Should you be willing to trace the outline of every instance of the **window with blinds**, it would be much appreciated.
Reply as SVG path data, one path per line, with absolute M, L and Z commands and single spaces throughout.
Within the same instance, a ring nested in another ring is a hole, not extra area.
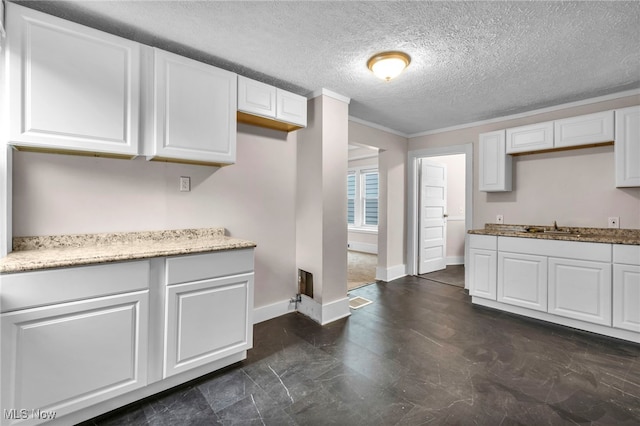
M 379 175 L 377 169 L 354 169 L 348 171 L 347 178 L 347 222 L 350 227 L 363 228 L 377 228 L 378 224 Z

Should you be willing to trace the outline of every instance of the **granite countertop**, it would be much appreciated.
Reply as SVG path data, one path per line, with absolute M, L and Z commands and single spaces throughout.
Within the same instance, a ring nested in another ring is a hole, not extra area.
M 640 245 L 640 229 L 622 229 L 600 228 L 564 227 L 557 228 L 564 233 L 553 233 L 547 232 L 553 230 L 553 226 L 520 225 L 506 224 L 486 224 L 484 229 L 468 230 L 469 234 L 502 236 L 554 240 L 573 241 L 617 244 Z
M 186 229 L 162 231 L 133 232 L 30 237 L 17 237 L 13 239 L 13 251 L 0 260 L 0 273 L 11 273 L 53 268 L 85 265 L 177 255 L 246 248 L 251 248 L 257 245 L 253 242 L 225 236 L 225 228 L 205 228 L 201 229 Z

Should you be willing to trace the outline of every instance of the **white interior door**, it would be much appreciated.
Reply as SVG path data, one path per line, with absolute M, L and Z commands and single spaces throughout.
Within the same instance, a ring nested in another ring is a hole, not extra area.
M 418 273 L 422 274 L 444 269 L 446 265 L 446 247 L 447 203 L 447 169 L 446 164 L 442 164 L 422 158 L 420 170 L 419 253 L 419 262 Z

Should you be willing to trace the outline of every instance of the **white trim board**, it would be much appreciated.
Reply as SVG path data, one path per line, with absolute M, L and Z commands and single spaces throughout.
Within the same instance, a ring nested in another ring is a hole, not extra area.
M 348 242 L 348 250 L 356 251 L 361 252 L 372 254 L 378 254 L 378 249 L 377 244 L 364 243 L 358 242 Z
M 465 244 L 466 242 L 466 232 L 472 228 L 473 218 L 473 143 L 464 144 L 408 151 L 407 176 L 407 262 L 406 275 L 417 275 L 418 236 L 418 217 L 417 213 L 419 184 L 418 183 L 418 162 L 421 158 L 460 154 L 465 154 L 465 204 L 466 208 L 465 217 Z M 466 250 L 467 244 L 464 245 Z
M 601 102 L 612 100 L 635 95 L 640 95 L 640 88 L 601 96 L 557 105 L 516 114 L 479 121 L 443 128 L 406 135 L 408 139 L 424 136 L 457 130 L 484 125 L 503 121 L 517 119 L 550 112 Z
M 330 302 L 326 304 L 322 304 L 305 295 L 301 295 L 301 302 L 298 303 L 298 312 L 302 313 L 321 325 L 325 325 L 339 319 L 347 317 L 351 315 L 349 304 L 349 298 L 347 297 Z
M 464 256 L 448 256 L 450 257 L 446 257 L 446 264 L 449 265 L 463 265 L 464 263 Z
M 406 265 L 402 264 L 403 265 L 398 265 L 387 268 L 377 267 L 376 270 L 376 280 L 380 280 L 386 282 L 387 282 L 403 277 L 407 275 L 407 269 Z
M 611 327 L 558 316 L 544 312 L 529 309 L 517 306 L 506 304 L 492 300 L 474 296 L 472 296 L 472 304 L 491 308 L 540 320 L 563 326 L 570 327 L 620 339 L 630 341 L 636 343 L 640 342 L 640 333 Z
M 392 134 L 407 138 L 410 136 L 405 133 L 383 126 L 375 123 L 351 116 L 349 116 L 348 120 L 363 125 Z
M 283 300 L 272 304 L 254 308 L 253 313 L 253 324 L 257 324 L 289 313 L 296 312 L 295 304 L 289 300 Z
M 349 104 L 351 99 L 350 98 L 324 88 L 316 90 L 307 95 L 307 99 L 312 99 L 322 95 L 327 96 L 332 98 L 343 102 Z

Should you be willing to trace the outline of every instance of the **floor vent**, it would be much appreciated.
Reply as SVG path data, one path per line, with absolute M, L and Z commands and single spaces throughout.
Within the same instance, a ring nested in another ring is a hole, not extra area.
M 373 303 L 372 301 L 362 297 L 358 296 L 355 297 L 350 299 L 349 300 L 349 307 L 352 309 L 358 309 L 370 304 Z

